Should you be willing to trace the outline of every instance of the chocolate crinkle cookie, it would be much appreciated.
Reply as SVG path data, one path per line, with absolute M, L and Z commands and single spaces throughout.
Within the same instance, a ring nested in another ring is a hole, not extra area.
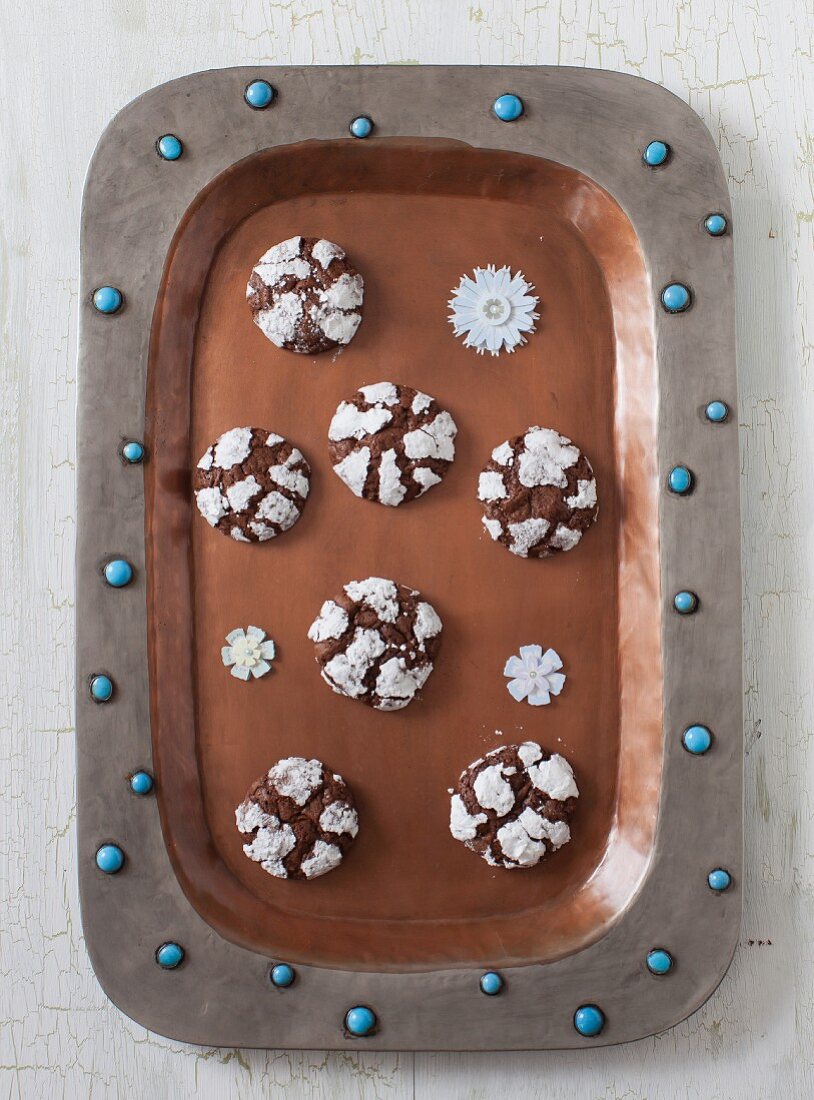
M 381 382 L 360 388 L 348 401 L 343 401 L 336 410 L 329 427 L 329 454 L 335 472 L 356 495 L 391 507 L 414 500 L 441 481 L 455 454 L 454 441 L 458 429 L 450 414 L 440 408 L 434 398 L 408 386 Z
M 237 829 L 250 839 L 242 846 L 245 854 L 276 878 L 312 879 L 331 871 L 339 865 L 358 832 L 358 817 L 352 793 L 340 775 L 332 773 L 320 760 L 291 757 L 278 761 L 265 775 L 252 784 L 244 800 L 236 810 Z
M 500 542 L 513 553 L 522 557 L 541 558 L 574 548 L 598 516 L 596 483 L 590 462 L 575 444 L 551 428 L 530 427 L 526 433 L 506 441 L 492 451 L 491 459 L 479 477 L 478 496 L 484 507 L 483 525 L 493 540 Z
M 310 489 L 310 467 L 302 453 L 281 436 L 256 427 L 233 428 L 222 435 L 205 452 L 194 471 L 193 486 L 197 505 L 201 514 L 211 526 L 240 542 L 264 542 L 290 529 L 300 517 Z
M 278 347 L 304 354 L 314 354 L 349 344 L 361 322 L 364 285 L 362 277 L 349 262 L 342 247 L 324 239 L 295 236 L 269 249 L 254 267 L 247 286 L 247 299 L 256 324 L 268 339 Z
M 415 590 L 387 579 L 372 577 L 345 585 L 341 595 L 325 602 L 308 632 L 308 637 L 315 643 L 316 657 L 323 678 L 336 693 L 358 700 L 381 711 L 398 711 L 418 697 L 431 672 L 440 646 L 442 623 L 434 608 Z
M 551 852 L 556 851 L 570 840 L 569 820 L 579 794 L 571 765 L 562 755 L 545 753 L 534 741 L 497 748 L 465 769 L 451 798 L 450 827 L 452 836 L 480 855 L 492 866 L 510 869 L 532 867 Z

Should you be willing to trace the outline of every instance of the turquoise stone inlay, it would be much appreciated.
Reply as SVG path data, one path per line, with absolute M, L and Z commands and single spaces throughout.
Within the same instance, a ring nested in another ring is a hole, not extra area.
M 155 954 L 155 958 L 158 965 L 164 969 L 173 969 L 179 966 L 185 957 L 184 949 L 178 944 L 174 942 L 167 942 L 159 946 Z
M 721 236 L 726 232 L 727 226 L 727 220 L 723 215 L 717 213 L 708 215 L 704 222 L 704 226 L 709 235 L 714 236 Z
M 485 972 L 480 979 L 480 988 L 483 993 L 489 996 L 495 996 L 501 992 L 503 985 L 503 980 L 500 974 L 493 972 Z
M 137 771 L 130 778 L 130 786 L 133 793 L 140 795 L 147 795 L 152 791 L 154 783 L 152 776 L 148 773 L 144 771 Z
M 713 870 L 708 874 L 707 881 L 710 888 L 716 892 L 723 892 L 729 888 L 732 880 L 730 875 L 726 870 L 718 868 Z
M 169 161 L 175 161 L 181 157 L 183 150 L 183 145 L 179 138 L 173 134 L 165 134 L 159 138 L 156 144 L 156 148 L 159 155 L 162 159 Z
M 133 578 L 133 568 L 126 560 L 120 559 L 113 559 L 106 564 L 104 568 L 104 574 L 106 582 L 112 587 L 119 588 L 127 586 Z
M 269 106 L 274 98 L 275 92 L 272 86 L 266 80 L 255 80 L 248 84 L 244 91 L 244 98 L 246 103 L 254 109 L 260 110 Z
M 697 610 L 698 603 L 698 599 L 695 593 L 685 590 L 676 593 L 673 600 L 675 610 L 682 615 L 691 614 Z
M 90 692 L 93 699 L 97 702 L 103 703 L 109 701 L 113 693 L 113 684 L 110 678 L 102 673 L 93 677 L 90 684 Z
M 523 102 L 517 95 L 511 94 L 503 94 L 494 101 L 493 108 L 494 114 L 502 121 L 509 122 L 517 120 L 524 113 L 524 107 Z
M 648 954 L 646 960 L 647 966 L 651 973 L 658 975 L 665 975 L 673 968 L 673 958 L 665 949 L 652 949 Z
M 356 1037 L 363 1037 L 369 1035 L 374 1029 L 376 1025 L 376 1017 L 374 1012 L 369 1008 L 365 1006 L 357 1006 L 350 1009 L 345 1016 L 345 1027 L 350 1034 Z
M 123 295 L 119 289 L 111 286 L 103 286 L 96 289 L 93 294 L 93 304 L 96 310 L 102 314 L 109 315 L 116 313 L 122 305 L 123 299 Z
M 579 1007 L 574 1014 L 574 1027 L 582 1036 L 591 1037 L 598 1035 L 603 1029 L 605 1022 L 605 1015 L 598 1006 L 590 1004 Z
M 649 143 L 645 149 L 643 155 L 643 159 L 648 166 L 653 167 L 657 167 L 663 165 L 668 159 L 670 152 L 670 148 L 668 144 L 660 140 L 654 140 Z
M 668 478 L 668 485 L 670 490 L 674 493 L 680 495 L 686 494 L 692 488 L 693 482 L 693 478 L 691 473 L 687 467 L 683 466 L 676 466 L 670 472 Z
M 702 725 L 692 725 L 685 730 L 682 739 L 683 746 L 690 753 L 694 755 L 701 755 L 707 752 L 710 747 L 712 740 L 712 736 L 710 730 L 706 727 Z
M 671 313 L 677 313 L 685 311 L 691 303 L 691 295 L 689 289 L 683 284 L 676 283 L 667 285 L 663 290 L 661 296 L 661 301 L 664 308 Z
M 140 442 L 134 441 L 129 441 L 122 447 L 122 455 L 126 462 L 130 464 L 138 464 L 144 459 L 144 447 Z
M 373 121 L 367 116 L 358 116 L 351 121 L 349 125 L 350 132 L 354 137 L 362 139 L 367 138 L 371 133 L 373 129 Z
M 726 403 L 720 400 L 716 400 L 709 403 L 705 409 L 705 415 L 708 420 L 713 423 L 721 423 L 726 420 L 729 414 L 729 409 Z
M 295 977 L 295 971 L 289 964 L 276 964 L 272 969 L 270 973 L 270 979 L 272 984 L 278 988 L 287 988 L 293 984 Z
M 98 868 L 106 874 L 115 874 L 120 871 L 124 863 L 124 854 L 121 848 L 113 844 L 104 844 L 97 850 L 95 859 Z

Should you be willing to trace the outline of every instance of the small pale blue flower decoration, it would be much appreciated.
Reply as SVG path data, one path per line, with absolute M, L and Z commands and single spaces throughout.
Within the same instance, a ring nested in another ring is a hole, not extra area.
M 543 650 L 538 644 L 520 647 L 519 656 L 514 655 L 509 658 L 504 668 L 504 675 L 511 678 L 507 688 L 512 697 L 519 702 L 526 700 L 532 706 L 548 705 L 552 695 L 559 695 L 563 688 L 566 676 L 559 671 L 563 666 L 559 655 L 552 649 Z
M 274 659 L 276 651 L 274 641 L 267 639 L 264 631 L 254 626 L 248 626 L 245 631 L 241 628 L 234 629 L 226 636 L 227 646 L 222 647 L 221 652 L 223 664 L 231 670 L 231 675 L 247 682 L 252 677 L 257 679 L 269 672 L 271 668 L 270 661 Z

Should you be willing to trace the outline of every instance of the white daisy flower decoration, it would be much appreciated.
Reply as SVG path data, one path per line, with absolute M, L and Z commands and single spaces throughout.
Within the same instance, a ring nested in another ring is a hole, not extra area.
M 271 639 L 267 639 L 264 631 L 254 626 L 248 626 L 245 631 L 241 628 L 234 629 L 226 636 L 227 646 L 222 647 L 221 652 L 223 665 L 231 669 L 231 675 L 247 682 L 251 677 L 258 679 L 271 670 L 270 661 L 274 659 L 276 651 L 275 644 Z
M 448 318 L 454 329 L 455 336 L 465 336 L 464 345 L 475 348 L 479 355 L 487 351 L 496 356 L 504 349 L 511 354 L 518 345 L 526 344 L 524 333 L 534 332 L 534 321 L 540 318 L 535 310 L 539 303 L 539 298 L 531 294 L 535 287 L 526 281 L 520 272 L 513 276 L 507 265 L 497 270 L 493 264 L 485 268 L 474 268 L 474 278 L 464 274 L 449 303 L 452 312 Z
M 526 700 L 533 706 L 548 705 L 552 695 L 559 695 L 563 688 L 566 676 L 559 671 L 563 666 L 559 655 L 552 649 L 543 650 L 538 644 L 520 647 L 519 656 L 514 655 L 509 658 L 504 668 L 504 675 L 511 678 L 507 688 L 512 697 L 519 702 Z

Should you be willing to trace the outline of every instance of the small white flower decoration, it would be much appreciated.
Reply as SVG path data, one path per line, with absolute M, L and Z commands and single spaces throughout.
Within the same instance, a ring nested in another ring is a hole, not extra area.
M 486 268 L 474 268 L 474 278 L 464 274 L 449 303 L 452 312 L 449 319 L 454 328 L 455 336 L 465 335 L 464 346 L 475 348 L 479 355 L 487 351 L 496 356 L 504 349 L 511 354 L 518 345 L 526 344 L 523 333 L 534 332 L 534 321 L 540 318 L 535 309 L 540 299 L 530 293 L 534 290 L 533 285 L 525 281 L 520 272 L 513 276 L 507 265 L 497 270 L 493 264 Z
M 504 668 L 504 675 L 511 678 L 507 688 L 512 697 L 519 702 L 526 700 L 533 706 L 549 704 L 551 695 L 559 695 L 562 690 L 566 676 L 558 671 L 563 667 L 559 656 L 552 648 L 544 652 L 539 644 L 520 647 L 520 656 L 513 655 L 508 660 Z
M 231 669 L 231 675 L 247 682 L 251 677 L 260 678 L 271 670 L 269 662 L 274 659 L 276 651 L 275 644 L 271 639 L 267 639 L 264 631 L 254 626 L 249 626 L 245 631 L 241 628 L 234 629 L 225 637 L 229 645 L 221 648 L 222 663 Z

